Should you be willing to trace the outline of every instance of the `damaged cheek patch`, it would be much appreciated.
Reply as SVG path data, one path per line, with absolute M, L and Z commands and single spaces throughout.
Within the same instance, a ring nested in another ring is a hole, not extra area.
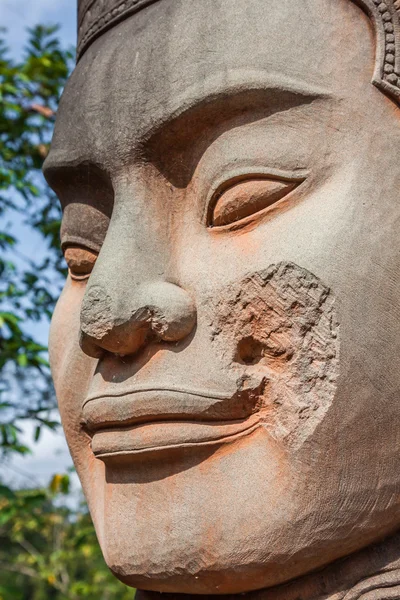
M 237 284 L 232 285 L 222 291 L 212 307 L 212 339 L 218 354 L 228 368 L 247 375 L 264 379 L 263 395 L 260 399 L 262 419 L 276 439 L 283 439 L 291 446 L 297 447 L 311 434 L 330 406 L 335 392 L 338 371 L 339 336 L 333 295 L 329 288 L 310 272 L 292 263 L 282 262 L 262 271 L 250 275 Z

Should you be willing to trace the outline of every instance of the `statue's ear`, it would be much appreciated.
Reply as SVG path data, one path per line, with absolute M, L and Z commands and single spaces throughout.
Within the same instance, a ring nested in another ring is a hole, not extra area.
M 376 30 L 376 51 L 375 68 L 373 78 L 373 84 L 398 103 L 400 103 L 400 0 L 352 0 L 357 4 L 366 12 L 373 22 Z

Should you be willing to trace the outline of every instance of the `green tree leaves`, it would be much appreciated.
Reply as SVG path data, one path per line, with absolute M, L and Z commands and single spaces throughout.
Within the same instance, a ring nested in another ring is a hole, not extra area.
M 68 506 L 65 502 L 60 505 L 69 488 L 69 476 L 60 474 L 53 477 L 48 490 L 22 490 L 13 492 L 4 486 L 0 486 L 0 600 L 80 600 L 85 598 L 93 600 L 98 598 L 102 600 L 132 600 L 135 592 L 117 581 L 105 566 L 92 524 L 85 505 L 79 504 L 75 507 Z
M 60 211 L 56 198 L 45 184 L 41 174 L 42 163 L 48 152 L 58 101 L 72 64 L 73 52 L 62 47 L 57 35 L 57 27 L 38 26 L 30 30 L 26 50 L 22 61 L 16 62 L 9 58 L 5 40 L 0 38 L 0 300 L 0 454 L 28 451 L 19 441 L 20 428 L 18 423 L 27 418 L 37 420 L 36 439 L 40 437 L 40 428 L 49 424 L 49 412 L 55 405 L 54 395 L 51 390 L 46 348 L 35 341 L 30 324 L 50 317 L 61 284 L 64 268 L 58 246 Z M 40 257 L 20 254 L 18 239 L 8 231 L 8 224 L 18 219 L 25 232 L 35 232 L 44 242 L 45 253 Z

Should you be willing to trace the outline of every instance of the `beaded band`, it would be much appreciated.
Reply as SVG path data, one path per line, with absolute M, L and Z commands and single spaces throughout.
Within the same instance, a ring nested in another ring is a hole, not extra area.
M 375 25 L 376 33 L 376 51 L 375 68 L 373 78 L 373 84 L 395 100 L 400 104 L 400 0 L 352 0 L 357 4 L 369 15 Z

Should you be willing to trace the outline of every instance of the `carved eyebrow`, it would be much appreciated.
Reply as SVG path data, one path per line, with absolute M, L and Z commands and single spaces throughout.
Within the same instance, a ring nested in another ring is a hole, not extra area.
M 149 107 L 149 115 L 143 115 L 143 123 L 134 134 L 138 155 L 142 157 L 148 148 L 159 141 L 160 136 L 174 134 L 178 138 L 187 135 L 190 123 L 201 115 L 203 119 L 217 123 L 227 119 L 237 113 L 249 112 L 255 109 L 272 114 L 286 110 L 290 107 L 308 104 L 317 99 L 329 99 L 334 96 L 331 92 L 313 83 L 278 74 L 271 73 L 266 70 L 234 69 L 216 73 L 201 82 L 187 88 L 173 97 L 169 103 L 159 103 Z M 47 180 L 60 171 L 75 170 L 89 164 L 95 164 L 94 157 L 82 153 L 82 150 L 65 146 L 51 149 L 43 167 L 43 171 Z M 135 148 L 131 153 L 135 155 Z
M 166 126 L 184 117 L 210 106 L 225 104 L 237 100 L 244 99 L 248 94 L 249 100 L 248 110 L 255 108 L 254 104 L 267 107 L 273 97 L 278 98 L 280 96 L 297 98 L 297 105 L 310 102 L 315 99 L 326 99 L 334 97 L 332 92 L 313 83 L 286 76 L 280 73 L 276 74 L 264 70 L 254 69 L 233 69 L 214 74 L 203 81 L 187 88 L 180 94 L 176 95 L 167 106 L 155 107 L 152 123 L 142 135 L 143 139 L 149 139 L 156 134 Z M 273 112 L 279 112 L 279 107 L 275 106 Z
M 42 170 L 47 182 L 57 195 L 63 208 L 73 199 L 77 202 L 90 205 L 94 204 L 101 209 L 104 214 L 112 214 L 109 208 L 113 203 L 113 190 L 111 180 L 107 172 L 91 161 L 81 160 L 72 158 L 67 150 L 58 150 L 52 154 L 50 161 L 46 160 Z M 60 154 L 67 157 L 64 161 L 60 159 Z
M 175 110 L 170 107 L 159 114 L 151 126 L 141 138 L 140 156 L 152 164 L 176 187 L 183 188 L 187 186 L 202 155 L 213 141 L 230 129 L 239 127 L 281 113 L 285 113 L 294 108 L 310 104 L 316 100 L 331 99 L 335 96 L 326 90 L 312 85 L 279 76 L 274 77 L 264 71 L 247 71 L 225 77 L 222 83 L 215 77 L 208 80 L 198 89 L 191 90 L 174 100 Z
M 77 152 L 69 147 L 64 148 L 50 149 L 42 167 L 42 171 L 45 178 L 50 186 L 53 187 L 53 179 L 57 176 L 70 173 L 73 171 L 79 171 L 85 168 L 91 169 L 94 168 L 99 168 L 94 161 L 89 158 L 81 152 Z

